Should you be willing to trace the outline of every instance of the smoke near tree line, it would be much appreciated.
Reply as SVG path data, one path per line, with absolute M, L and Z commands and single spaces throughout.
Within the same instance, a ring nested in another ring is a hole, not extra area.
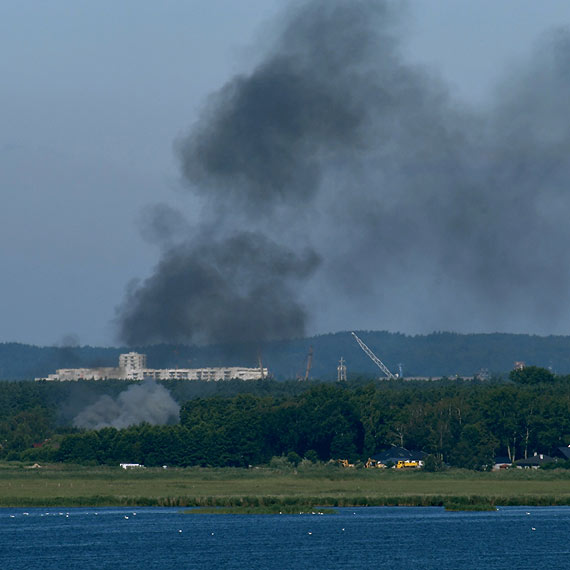
M 426 69 L 408 62 L 402 55 L 404 14 L 397 3 L 381 0 L 310 0 L 285 13 L 274 45 L 252 72 L 234 78 L 211 96 L 198 122 L 175 144 L 188 190 L 202 202 L 202 223 L 190 228 L 182 214 L 162 205 L 146 213 L 145 236 L 161 246 L 162 255 L 151 277 L 132 286 L 117 314 L 121 339 L 128 343 L 261 341 L 303 335 L 307 326 L 330 328 L 333 307 L 346 326 L 420 332 L 433 330 L 567 332 L 570 265 L 567 254 L 570 168 L 570 32 L 561 29 L 544 36 L 529 63 L 507 71 L 493 103 L 486 109 L 471 109 L 453 98 L 440 78 Z
M 154 425 L 160 425 L 177 422 L 179 417 L 179 406 L 165 387 L 158 384 L 151 379 L 147 379 L 141 383 L 130 386 L 115 398 L 108 395 L 103 395 L 97 400 L 77 414 L 73 420 L 73 425 L 77 427 L 97 430 L 106 427 L 113 427 L 119 429 L 144 422 Z

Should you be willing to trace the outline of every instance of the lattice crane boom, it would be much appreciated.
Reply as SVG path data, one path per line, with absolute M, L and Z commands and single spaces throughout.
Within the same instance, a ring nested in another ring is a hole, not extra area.
M 310 372 L 312 365 L 313 355 L 314 353 L 313 346 L 310 346 L 307 358 L 307 364 L 304 379 L 306 381 L 308 381 Z
M 389 379 L 394 379 L 396 378 L 384 364 L 372 351 L 354 332 L 351 333 L 361 348 L 367 355 L 382 371 Z

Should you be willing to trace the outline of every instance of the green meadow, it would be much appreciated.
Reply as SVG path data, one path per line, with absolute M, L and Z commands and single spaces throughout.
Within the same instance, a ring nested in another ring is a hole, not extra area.
M 242 508 L 272 512 L 282 509 L 293 510 L 297 508 L 352 506 L 445 506 L 462 507 L 516 505 L 570 505 L 570 470 L 533 471 L 513 470 L 498 472 L 476 472 L 464 470 L 451 470 L 435 473 L 387 470 L 346 469 L 325 465 L 296 470 L 282 470 L 267 468 L 240 469 L 226 468 L 157 468 L 126 470 L 116 467 L 87 467 L 56 464 L 33 469 L 22 465 L 0 464 L 0 506 L 8 507 L 57 506 L 159 506 Z

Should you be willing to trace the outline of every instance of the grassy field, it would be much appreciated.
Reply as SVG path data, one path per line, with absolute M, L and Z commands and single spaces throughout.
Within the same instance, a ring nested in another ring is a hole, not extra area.
M 324 466 L 295 471 L 267 469 L 205 469 L 201 468 L 124 470 L 117 467 L 89 467 L 54 465 L 34 469 L 12 464 L 0 464 L 0 506 L 76 506 L 133 505 L 252 507 L 272 507 L 279 505 L 359 506 L 370 505 L 479 505 L 570 505 L 570 471 L 529 471 L 513 470 L 494 473 L 481 473 L 453 470 L 437 473 L 385 470 L 356 470 Z

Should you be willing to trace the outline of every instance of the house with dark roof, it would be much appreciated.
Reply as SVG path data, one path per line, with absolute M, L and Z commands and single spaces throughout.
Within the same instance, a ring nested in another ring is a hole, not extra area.
M 507 469 L 511 467 L 512 466 L 512 462 L 509 457 L 504 456 L 506 457 L 495 457 L 494 459 L 494 463 L 492 469 L 494 471 L 498 470 Z
M 366 463 L 366 467 L 386 468 L 389 464 L 397 468 L 421 468 L 424 464 L 424 459 L 427 454 L 421 451 L 411 451 L 401 447 L 395 446 L 385 451 L 371 456 Z
M 558 458 L 564 460 L 570 460 L 570 444 L 569 446 L 565 446 L 559 447 L 553 452 L 553 456 L 554 458 Z
M 513 465 L 519 469 L 537 469 L 543 465 L 552 462 L 556 460 L 552 457 L 544 454 L 536 453 L 531 457 L 515 461 Z

